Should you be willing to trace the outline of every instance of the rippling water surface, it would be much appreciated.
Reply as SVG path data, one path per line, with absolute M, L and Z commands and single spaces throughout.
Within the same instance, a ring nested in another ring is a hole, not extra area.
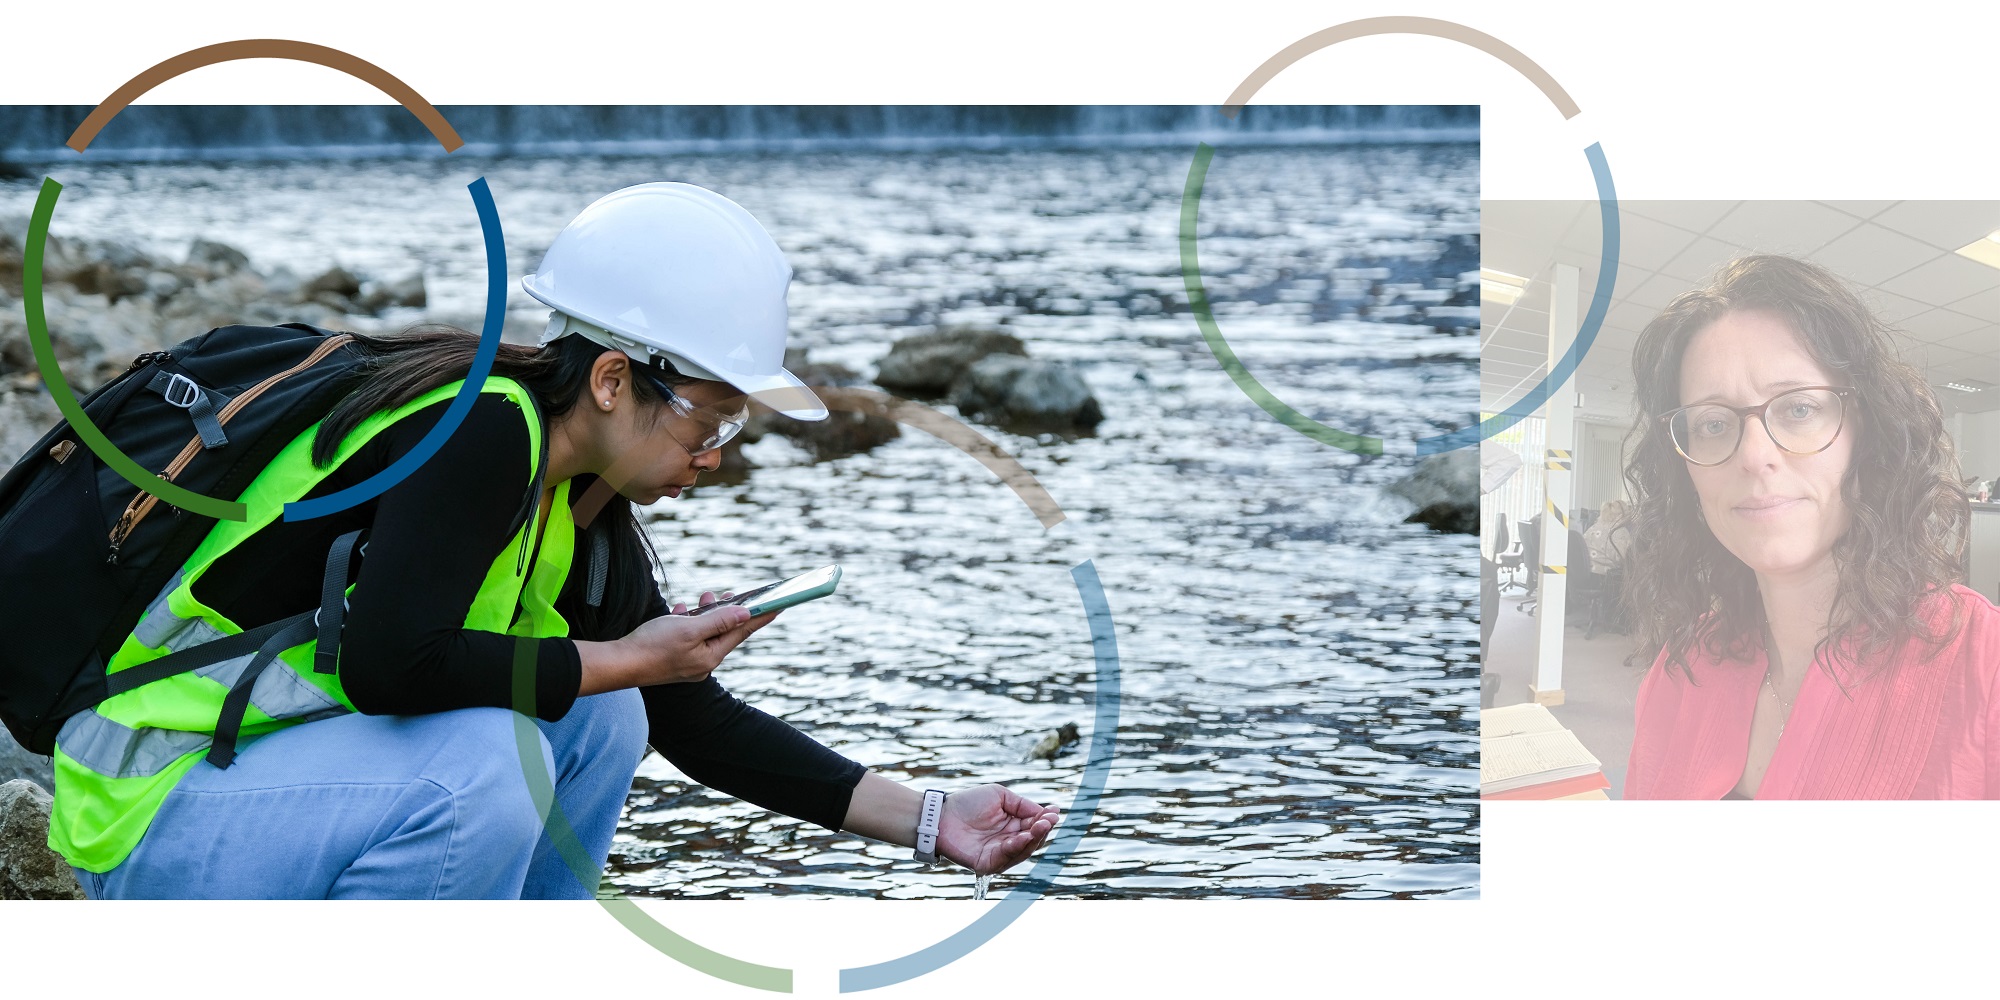
M 1050 531 L 980 463 L 918 430 L 867 454 L 813 465 L 778 437 L 746 449 L 761 468 L 647 512 L 676 596 L 757 583 L 836 561 L 846 573 L 838 596 L 789 611 L 726 662 L 720 676 L 734 692 L 871 767 L 947 789 L 997 779 L 1040 801 L 1066 807 L 1083 776 L 1082 745 L 1050 761 L 1025 759 L 1037 739 L 1068 722 L 1090 737 L 1097 676 L 1072 566 L 1091 560 L 1115 617 L 1122 687 L 1115 755 L 1101 805 L 1054 891 L 1079 896 L 1472 897 L 1478 887 L 1475 540 L 1397 523 L 1404 510 L 1379 492 L 1413 460 L 1356 458 L 1278 425 L 1237 390 L 1206 348 L 1187 308 L 1176 235 L 1191 149 L 1058 152 L 388 161 L 233 165 L 64 166 L 55 232 L 120 236 L 177 257 L 196 234 L 242 246 L 261 268 L 283 263 L 307 277 L 334 261 L 387 278 L 424 268 L 435 312 L 475 323 L 483 302 L 483 254 L 466 182 L 483 174 L 492 186 L 518 278 L 567 219 L 596 195 L 639 180 L 682 179 L 719 189 L 758 215 L 793 260 L 794 335 L 815 357 L 868 370 L 895 337 L 945 321 L 1004 322 L 1036 355 L 1077 364 L 1107 413 L 1096 435 L 1070 439 L 980 428 L 1034 473 L 1068 517 Z M 1478 156 L 1473 145 L 1221 150 L 1201 204 L 1201 261 L 1223 330 L 1249 370 L 1294 408 L 1342 429 L 1406 441 L 1463 425 L 1475 405 L 1477 337 L 1358 317 L 1351 298 L 1372 279 L 1339 269 L 1392 261 L 1448 279 L 1476 264 Z M 612 882 L 633 895 L 721 897 L 766 894 L 970 897 L 971 874 L 922 870 L 902 850 L 822 830 L 703 789 L 654 755 L 642 766 L 614 852 Z M 13 213 L 29 211 L 33 185 L 1 185 Z M 540 314 L 515 290 L 515 328 L 539 327 Z

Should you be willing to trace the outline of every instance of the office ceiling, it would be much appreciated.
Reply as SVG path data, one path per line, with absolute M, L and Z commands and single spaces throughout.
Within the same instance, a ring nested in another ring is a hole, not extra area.
M 1921 368 L 1935 387 L 1949 381 L 1989 383 L 1996 387 L 1972 394 L 1937 388 L 1947 413 L 2000 410 L 2000 271 L 1953 252 L 2000 229 L 2000 202 L 1861 201 L 1789 202 L 1668 201 L 1620 203 L 1621 247 L 1614 296 L 1600 334 L 1578 369 L 1576 388 L 1585 394 L 1584 416 L 1620 420 L 1631 414 L 1630 353 L 1640 329 L 1679 292 L 1698 286 L 1718 265 L 1747 252 L 1782 252 L 1808 257 L 1849 280 L 1891 328 L 1898 331 L 1907 359 Z M 1512 306 L 1482 300 L 1482 408 L 1496 412 L 1534 388 L 1546 373 L 1550 281 L 1559 262 L 1581 269 L 1579 320 L 1587 309 L 1600 267 L 1601 221 L 1597 202 L 1484 201 L 1481 220 L 1483 265 L 1530 279 L 1525 293 Z

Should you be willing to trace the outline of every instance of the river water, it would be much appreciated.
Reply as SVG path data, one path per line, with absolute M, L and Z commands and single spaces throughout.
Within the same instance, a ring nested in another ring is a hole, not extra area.
M 238 245 L 263 269 L 282 264 L 307 277 L 335 262 L 385 279 L 423 269 L 434 313 L 477 327 L 486 265 L 467 182 L 484 175 L 500 210 L 516 279 L 570 216 L 599 194 L 641 180 L 682 179 L 720 190 L 758 215 L 793 260 L 793 335 L 815 358 L 868 370 L 895 337 L 946 322 L 1003 323 L 1037 355 L 1078 365 L 1107 414 L 1096 434 L 1069 439 L 980 428 L 1034 474 L 1067 516 L 1052 530 L 974 459 L 915 429 L 870 453 L 814 464 L 779 437 L 747 446 L 760 468 L 646 512 L 676 597 L 765 581 L 837 561 L 846 572 L 839 595 L 789 611 L 726 662 L 718 676 L 738 695 L 888 775 L 948 789 L 998 780 L 1041 802 L 1067 807 L 1082 778 L 1098 678 L 1073 568 L 1089 560 L 1115 619 L 1122 693 L 1106 791 L 1053 893 L 1086 897 L 1470 898 L 1478 895 L 1476 540 L 1397 523 L 1406 509 L 1380 493 L 1413 459 L 1354 457 L 1280 426 L 1241 393 L 1206 348 L 1186 303 L 1176 234 L 1193 148 L 902 153 L 881 152 L 115 165 L 73 159 L 47 168 L 64 185 L 55 233 L 116 237 L 177 258 L 195 235 Z M 1474 144 L 1220 149 L 1201 200 L 1201 261 L 1221 327 L 1245 365 L 1290 406 L 1335 427 L 1405 441 L 1462 426 L 1476 405 L 1477 338 L 1393 321 L 1404 305 L 1357 316 L 1353 300 L 1380 272 L 1440 288 L 1477 263 L 1478 157 Z M 923 870 L 902 850 L 815 828 L 701 788 L 654 755 L 641 768 L 612 857 L 611 883 L 631 895 L 971 897 L 971 873 Z M 1029 747 L 1066 722 L 1086 740 L 1052 760 L 1027 760 Z M 27 213 L 35 184 L 7 181 L 0 212 Z M 511 328 L 538 329 L 542 314 L 515 289 Z

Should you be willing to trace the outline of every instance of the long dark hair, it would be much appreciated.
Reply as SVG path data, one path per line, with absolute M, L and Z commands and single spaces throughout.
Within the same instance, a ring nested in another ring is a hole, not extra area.
M 1761 636 L 1763 606 L 1753 572 L 1722 545 L 1702 519 L 1691 476 L 1658 416 L 1679 406 L 1681 361 L 1691 337 L 1730 311 L 1767 311 L 1783 317 L 1814 361 L 1856 391 L 1850 403 L 1860 414 L 1851 460 L 1840 487 L 1852 522 L 1832 548 L 1840 578 L 1827 629 L 1814 654 L 1851 667 L 1883 662 L 1883 654 L 1915 636 L 1938 648 L 1956 634 L 1961 608 L 1948 588 L 1962 579 L 1961 557 L 1968 540 L 1970 509 L 1960 492 L 1958 462 L 1937 401 L 1918 369 L 1899 359 L 1886 328 L 1839 278 L 1813 263 L 1783 255 L 1743 256 L 1721 268 L 1706 287 L 1681 293 L 1642 331 L 1632 357 L 1639 419 L 1627 441 L 1624 477 L 1634 500 L 1629 515 L 1635 546 L 1624 562 L 1627 602 L 1642 627 L 1635 659 L 1666 651 L 1668 668 L 1689 672 L 1689 651 L 1698 646 L 1709 659 L 1745 659 Z M 1932 594 L 1951 597 L 1949 623 L 1935 632 L 1926 625 Z
M 368 357 L 350 373 L 357 386 L 323 419 L 313 444 L 312 459 L 320 468 L 332 463 L 341 441 L 371 414 L 400 407 L 430 391 L 466 377 L 478 349 L 479 337 L 455 327 L 438 324 L 416 327 L 391 337 L 353 335 L 356 348 Z M 594 607 L 582 602 L 564 612 L 574 638 L 599 641 L 620 638 L 643 621 L 654 595 L 651 580 L 662 571 L 659 560 L 628 499 L 614 493 L 589 522 L 590 530 L 607 532 L 609 556 L 602 603 Z M 597 359 L 608 349 L 579 336 L 567 336 L 540 348 L 500 344 L 490 373 L 519 383 L 535 401 L 544 434 L 575 407 Z M 636 400 L 663 419 L 667 412 L 664 399 L 647 377 L 630 380 Z M 700 381 L 680 373 L 654 369 L 671 388 Z M 577 539 L 579 554 L 588 550 L 590 542 L 580 523 Z M 571 485 L 572 498 L 580 496 L 588 484 L 581 478 Z

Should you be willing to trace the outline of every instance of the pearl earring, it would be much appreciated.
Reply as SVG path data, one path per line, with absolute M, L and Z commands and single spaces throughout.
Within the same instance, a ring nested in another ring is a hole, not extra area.
M 602 407 L 608 410 L 612 407 L 612 401 L 607 399 L 602 401 Z

